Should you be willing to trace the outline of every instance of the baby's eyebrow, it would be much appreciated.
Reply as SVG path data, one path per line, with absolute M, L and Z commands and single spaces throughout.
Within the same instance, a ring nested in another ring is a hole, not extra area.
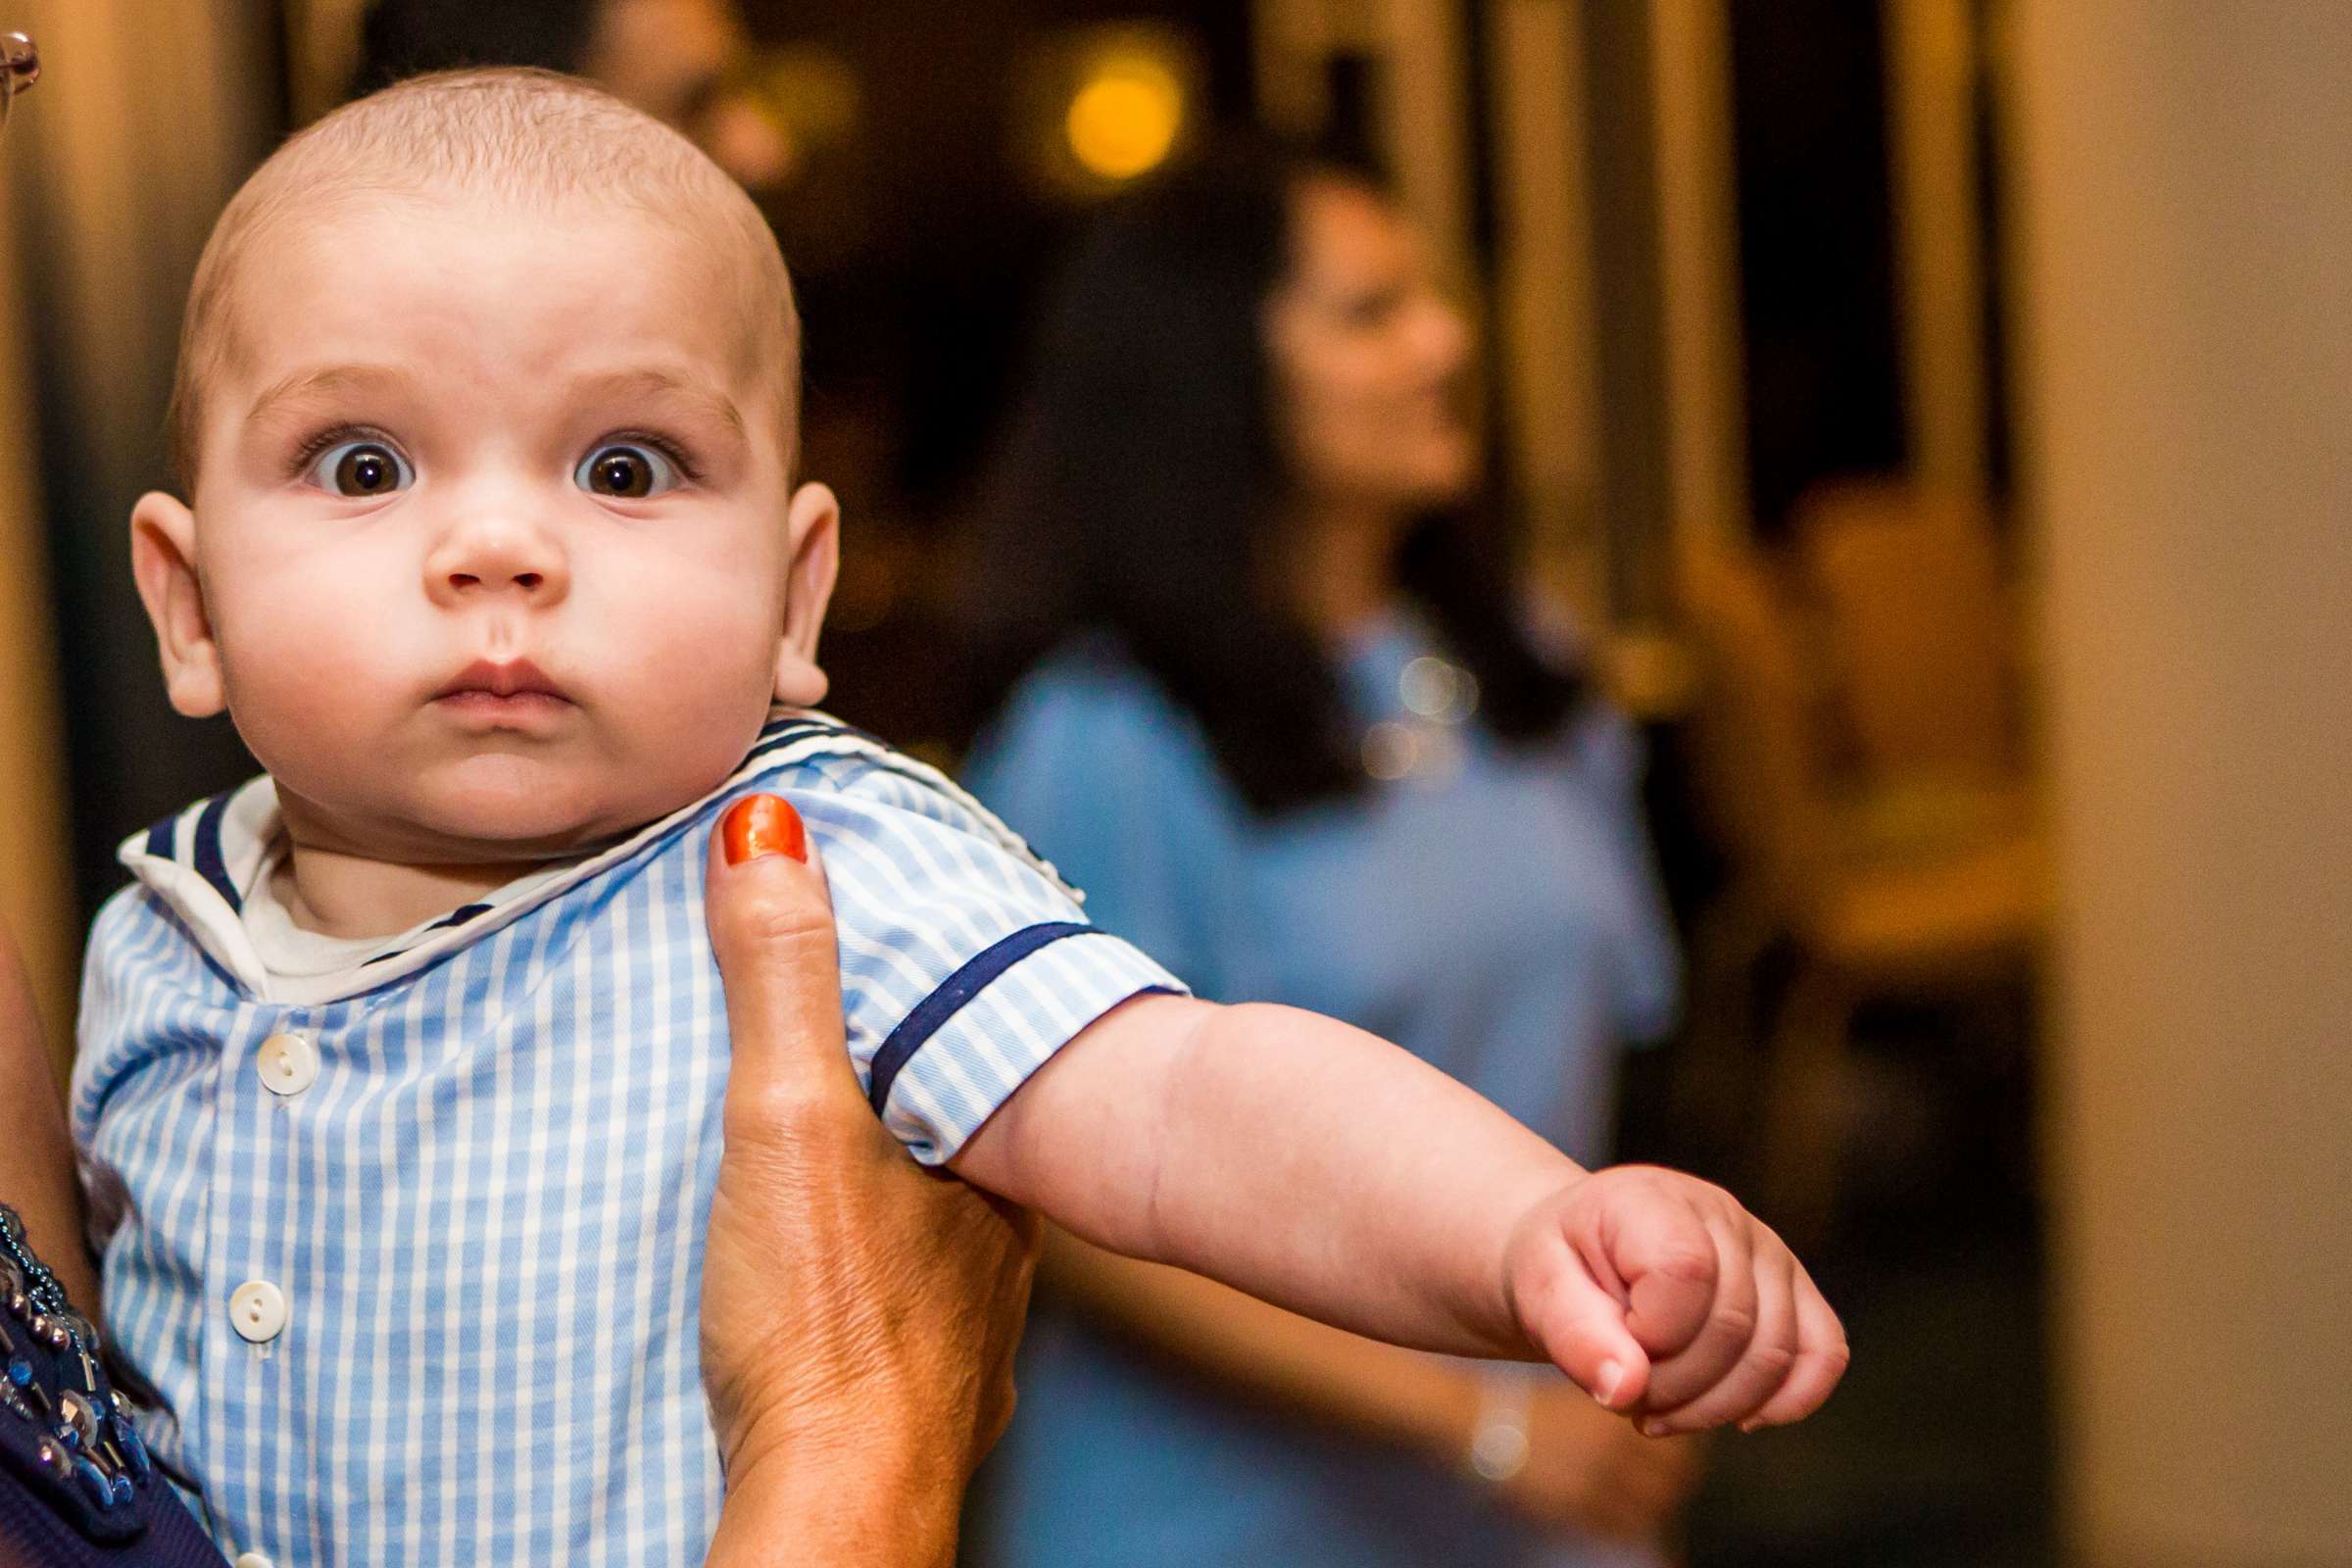
M 362 365 L 338 365 L 299 369 L 277 379 L 256 396 L 247 413 L 248 422 L 258 421 L 283 404 L 311 399 L 327 398 L 405 384 L 406 374 L 393 367 Z
M 685 402 L 728 426 L 738 436 L 748 435 L 748 424 L 733 399 L 706 380 L 666 369 L 647 368 L 615 371 L 583 379 L 575 388 L 580 394 L 625 401 L 665 397 Z

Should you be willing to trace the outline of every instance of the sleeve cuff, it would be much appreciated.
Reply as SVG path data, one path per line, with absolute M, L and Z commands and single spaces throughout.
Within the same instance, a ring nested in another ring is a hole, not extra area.
M 1150 992 L 1188 994 L 1182 983 L 1130 944 L 1087 924 L 1057 922 L 1024 927 L 976 955 L 908 1013 L 875 1053 L 869 1072 L 869 1098 L 887 1126 L 924 1164 L 944 1164 L 1046 1060 L 1097 1019 L 1131 997 Z

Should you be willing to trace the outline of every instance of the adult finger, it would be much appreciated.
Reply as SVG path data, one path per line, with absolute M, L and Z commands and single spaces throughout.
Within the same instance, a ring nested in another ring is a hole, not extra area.
M 706 919 L 724 985 L 733 1051 L 726 1109 L 728 1134 L 769 1132 L 822 1113 L 871 1115 L 847 1054 L 840 999 L 836 932 L 820 859 L 796 809 L 780 796 L 756 793 L 729 806 L 712 837 L 707 873 Z
M 1737 1322 L 1722 1328 L 1722 1347 L 1737 1356 L 1730 1368 L 1677 1406 L 1666 1403 L 1667 1392 L 1679 1392 L 1686 1377 L 1695 1383 L 1705 1370 L 1669 1363 L 1653 1375 L 1650 1405 L 1654 1413 L 1643 1422 L 1643 1433 L 1654 1438 L 1698 1431 L 1751 1415 L 1784 1386 L 1795 1363 L 1798 1348 L 1798 1329 L 1793 1287 L 1794 1260 L 1778 1242 L 1768 1238 L 1738 1263 L 1751 1278 L 1746 1297 L 1755 1303 L 1749 1332 L 1742 1334 Z M 1712 1322 L 1694 1351 L 1707 1348 L 1707 1338 L 1720 1332 Z
M 1821 1406 L 1842 1377 L 1851 1355 L 1843 1326 L 1800 1262 L 1792 1257 L 1794 1306 L 1797 1320 L 1798 1345 L 1796 1362 L 1779 1392 L 1741 1425 L 1745 1431 L 1803 1419 Z

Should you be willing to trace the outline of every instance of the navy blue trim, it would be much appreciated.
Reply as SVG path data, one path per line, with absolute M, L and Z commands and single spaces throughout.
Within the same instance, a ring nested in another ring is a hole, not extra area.
M 228 905 L 232 911 L 241 911 L 241 896 L 228 875 L 220 848 L 220 825 L 235 791 L 229 791 L 215 797 L 206 807 L 196 826 L 194 845 L 194 867 L 214 888 Z
M 746 762 L 796 742 L 837 732 L 830 726 L 808 723 L 799 723 L 780 727 L 770 732 L 764 732 L 744 758 Z
M 838 721 L 802 718 L 781 720 L 763 730 L 760 738 L 744 759 L 745 763 L 789 745 L 825 736 L 849 737 L 870 744 L 897 755 L 887 742 L 861 729 Z
M 897 1076 L 918 1050 L 965 1004 L 1011 966 L 1047 945 L 1065 938 L 1094 932 L 1100 928 L 1081 922 L 1056 922 L 1036 924 L 1010 934 L 968 960 L 906 1015 L 877 1052 L 871 1063 L 869 1102 L 877 1114 L 882 1114 Z
M 151 826 L 147 835 L 144 852 L 149 856 L 166 859 L 173 859 L 178 818 L 178 812 Z
M 442 919 L 423 928 L 425 932 L 438 931 L 462 925 L 493 910 L 497 906 L 489 904 L 474 904 L 461 907 Z M 408 956 L 413 949 L 405 947 L 366 959 L 361 966 L 368 967 Z

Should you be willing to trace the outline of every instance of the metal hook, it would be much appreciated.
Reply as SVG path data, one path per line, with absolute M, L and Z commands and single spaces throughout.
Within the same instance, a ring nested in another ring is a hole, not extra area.
M 0 125 L 4 125 L 10 104 L 16 92 L 30 87 L 39 76 L 39 63 L 36 49 L 31 39 L 23 33 L 0 33 Z
M 20 32 L 0 33 L 0 56 L 4 56 L 7 72 L 15 88 L 21 90 L 30 87 L 38 78 L 40 72 L 36 46 L 28 36 Z

